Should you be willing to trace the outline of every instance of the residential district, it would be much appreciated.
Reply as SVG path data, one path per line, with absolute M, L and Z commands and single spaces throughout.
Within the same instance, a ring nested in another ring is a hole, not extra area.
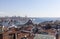
M 60 39 L 60 21 L 59 20 L 53 21 L 48 21 L 42 22 L 38 24 L 35 24 L 30 18 L 24 17 L 0 17 L 0 39 Z

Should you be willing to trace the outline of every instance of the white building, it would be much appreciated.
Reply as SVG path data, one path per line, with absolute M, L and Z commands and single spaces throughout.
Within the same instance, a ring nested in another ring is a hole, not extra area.
M 56 39 L 56 37 L 52 35 L 48 35 L 36 34 L 34 38 L 35 39 Z

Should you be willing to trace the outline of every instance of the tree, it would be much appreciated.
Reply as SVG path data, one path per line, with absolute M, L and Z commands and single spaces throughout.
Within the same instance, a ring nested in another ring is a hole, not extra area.
M 33 24 L 31 20 L 27 20 L 29 21 L 24 25 L 28 25 L 32 24 L 33 26 Z
M 34 32 L 32 33 L 37 33 L 38 32 L 38 28 L 36 26 L 32 31 Z
M 50 24 L 46 24 L 48 25 L 44 26 L 44 29 L 51 29 L 52 28 Z

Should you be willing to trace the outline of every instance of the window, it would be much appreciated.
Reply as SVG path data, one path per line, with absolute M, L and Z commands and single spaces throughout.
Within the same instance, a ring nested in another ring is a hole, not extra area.
M 21 39 L 28 39 L 26 37 L 22 37 Z
M 3 39 L 3 35 L 1 33 L 0 35 L 0 39 Z
M 9 39 L 15 39 L 15 34 L 9 34 Z

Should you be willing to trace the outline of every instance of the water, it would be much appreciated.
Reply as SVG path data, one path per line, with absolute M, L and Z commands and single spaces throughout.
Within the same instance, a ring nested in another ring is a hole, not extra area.
M 53 21 L 60 20 L 60 18 L 31 18 L 34 19 L 33 22 L 34 23 L 38 23 L 36 24 L 46 21 Z

